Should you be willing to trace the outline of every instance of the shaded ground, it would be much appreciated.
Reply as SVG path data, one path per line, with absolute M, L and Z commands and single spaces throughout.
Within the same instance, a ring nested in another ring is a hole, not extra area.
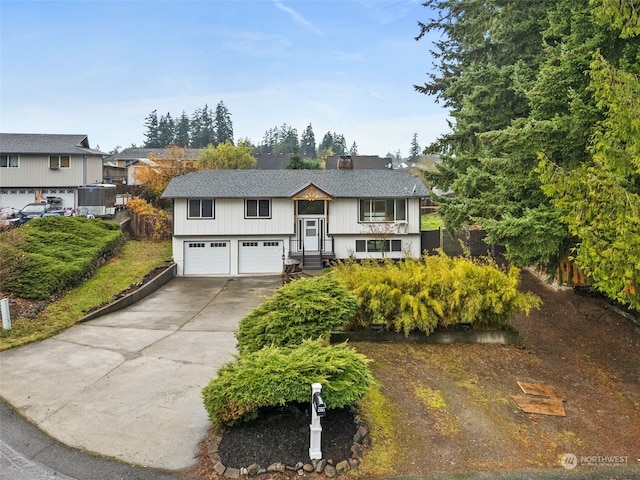
M 391 469 L 395 475 L 418 475 L 545 468 L 560 468 L 560 459 L 564 453 L 573 453 L 579 458 L 603 455 L 625 457 L 628 465 L 638 467 L 640 461 L 640 335 L 632 324 L 599 299 L 580 297 L 569 290 L 555 291 L 525 270 L 522 275 L 522 289 L 537 294 L 545 302 L 539 311 L 513 319 L 512 323 L 523 339 L 522 347 L 487 345 L 352 344 L 373 360 L 372 367 L 384 395 L 392 404 L 397 415 L 393 433 L 394 440 L 399 444 L 398 455 L 392 459 Z M 510 396 L 521 394 L 517 381 L 549 384 L 556 387 L 565 400 L 566 417 L 526 414 L 519 409 Z M 264 450 L 275 447 L 289 432 L 276 435 L 271 428 L 269 434 L 264 434 Z M 596 468 L 578 464 L 579 470 Z
M 259 418 L 251 422 L 243 423 L 226 430 L 219 445 L 219 451 L 222 463 L 229 467 L 240 468 L 255 463 L 265 468 L 274 463 L 278 462 L 294 467 L 298 462 L 309 463 L 309 425 L 311 421 L 309 410 L 302 407 L 297 412 L 284 408 L 275 408 L 262 412 Z M 327 412 L 327 416 L 322 419 L 322 452 L 324 458 L 333 459 L 337 462 L 349 458 L 351 454 L 350 449 L 356 429 L 354 415 L 350 409 L 335 409 Z

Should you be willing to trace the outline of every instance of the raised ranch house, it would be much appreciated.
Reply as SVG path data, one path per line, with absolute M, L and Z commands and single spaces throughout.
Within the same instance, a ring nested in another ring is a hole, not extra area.
M 101 182 L 103 173 L 103 159 L 107 154 L 90 148 L 87 135 L 51 134 L 26 134 L 0 133 L 0 206 L 19 209 L 30 203 L 46 202 L 47 197 L 57 197 L 62 199 L 62 207 L 77 208 L 78 187 Z
M 420 199 L 428 194 L 421 180 L 402 171 L 374 170 L 205 170 L 174 178 L 161 197 L 174 201 L 173 257 L 178 267 L 178 275 L 211 275 L 274 274 L 282 272 L 284 263 L 301 261 L 304 268 L 321 268 L 324 262 L 331 259 L 362 258 L 401 258 L 407 252 L 420 257 Z

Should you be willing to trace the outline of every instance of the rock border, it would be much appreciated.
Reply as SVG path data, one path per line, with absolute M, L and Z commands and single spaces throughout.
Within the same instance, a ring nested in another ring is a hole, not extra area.
M 330 343 L 344 343 L 345 341 L 360 342 L 382 342 L 405 343 L 446 344 L 452 343 L 474 344 L 489 344 L 516 345 L 520 344 L 519 332 L 512 328 L 502 330 L 479 330 L 457 331 L 436 331 L 427 336 L 423 333 L 411 333 L 407 336 L 401 333 L 386 331 L 362 331 L 332 332 L 330 338 Z
M 358 414 L 353 420 L 357 427 L 353 439 L 353 443 L 350 449 L 351 453 L 350 458 L 342 460 L 336 463 L 333 459 L 312 460 L 306 463 L 300 462 L 292 466 L 277 462 L 265 467 L 255 464 L 239 468 L 227 467 L 222 463 L 218 449 L 222 438 L 222 432 L 216 429 L 209 439 L 207 451 L 209 459 L 213 465 L 213 469 L 219 477 L 235 479 L 242 477 L 254 477 L 269 473 L 283 473 L 287 471 L 296 472 L 298 476 L 305 476 L 311 474 L 319 474 L 331 479 L 344 474 L 352 470 L 357 470 L 361 462 L 364 452 L 372 445 L 368 427 Z

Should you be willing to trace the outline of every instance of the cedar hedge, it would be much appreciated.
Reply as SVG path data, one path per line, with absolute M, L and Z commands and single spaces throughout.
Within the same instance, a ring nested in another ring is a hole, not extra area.
M 122 232 L 117 224 L 81 217 L 47 217 L 32 220 L 19 229 L 0 234 L 0 290 L 24 298 L 43 300 L 79 284 L 98 264 L 103 256 L 110 254 L 118 248 L 122 240 Z

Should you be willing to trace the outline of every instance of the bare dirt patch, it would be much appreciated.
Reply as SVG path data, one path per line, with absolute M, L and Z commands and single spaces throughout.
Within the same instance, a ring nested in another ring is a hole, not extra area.
M 579 456 L 606 455 L 628 456 L 628 465 L 637 466 L 640 457 L 640 335 L 631 323 L 600 299 L 577 296 L 570 290 L 554 290 L 526 270 L 522 275 L 521 290 L 530 291 L 543 298 L 543 306 L 528 317 L 523 315 L 513 319 L 512 325 L 519 330 L 523 341 L 522 346 L 351 343 L 353 346 L 373 360 L 372 367 L 384 395 L 391 403 L 397 415 L 393 434 L 400 448 L 392 463 L 391 469 L 395 475 L 419 475 L 542 468 L 560 468 L 560 457 L 567 452 Z M 565 401 L 566 417 L 523 413 L 510 396 L 522 394 L 518 381 L 547 384 L 555 387 Z M 199 473 L 208 478 L 215 478 L 203 454 Z M 270 435 L 265 435 L 265 448 L 269 448 Z

